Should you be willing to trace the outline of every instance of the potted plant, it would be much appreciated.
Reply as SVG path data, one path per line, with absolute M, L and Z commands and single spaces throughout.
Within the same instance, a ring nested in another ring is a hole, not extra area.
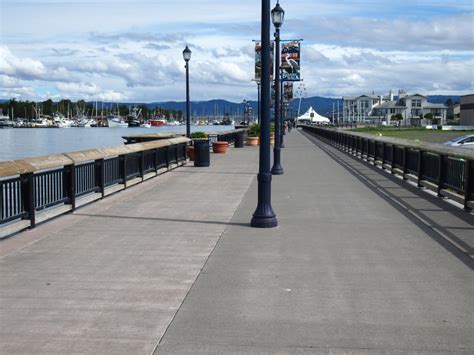
M 216 141 L 212 143 L 213 151 L 215 153 L 221 154 L 225 154 L 227 150 L 228 146 L 228 142 L 226 141 Z
M 260 128 L 259 124 L 255 123 L 249 127 L 247 141 L 247 145 L 252 146 L 257 146 L 259 143 L 259 138 Z
M 195 160 L 195 154 L 194 145 L 196 141 L 201 140 L 206 140 L 209 138 L 208 137 L 207 133 L 197 131 L 199 132 L 195 132 L 191 133 L 190 138 L 192 139 L 191 146 L 190 144 L 187 148 L 187 154 L 191 162 Z

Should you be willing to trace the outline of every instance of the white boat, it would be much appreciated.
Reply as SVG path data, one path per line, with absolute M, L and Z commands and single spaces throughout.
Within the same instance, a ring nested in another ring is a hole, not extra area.
M 54 125 L 55 125 L 60 128 L 69 128 L 73 126 L 74 122 L 74 121 L 71 120 L 62 115 L 63 114 L 56 113 L 55 115 L 54 113 L 53 119 Z
M 139 126 L 142 128 L 151 128 L 151 124 L 147 122 L 148 123 L 144 123 Z
M 9 128 L 14 126 L 13 120 L 12 122 L 10 119 L 10 117 L 2 114 L 1 116 L 0 114 L 0 128 Z
M 36 121 L 33 125 L 33 127 L 39 128 L 43 128 L 50 127 L 51 125 L 49 121 L 45 118 L 40 118 L 36 120 Z
M 89 119 L 87 116 L 83 115 L 77 118 L 76 117 L 76 122 L 75 126 L 77 127 L 81 127 L 88 128 L 92 127 L 97 122 L 93 119 Z
M 120 116 L 116 115 L 111 115 L 107 116 L 108 127 L 113 128 L 124 128 L 128 127 L 128 123 L 123 120 Z

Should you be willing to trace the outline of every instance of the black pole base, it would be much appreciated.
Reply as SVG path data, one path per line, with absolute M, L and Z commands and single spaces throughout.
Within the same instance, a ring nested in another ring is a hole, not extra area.
M 258 174 L 258 204 L 256 209 L 251 220 L 251 226 L 258 228 L 272 228 L 277 226 L 278 222 L 275 214 L 272 208 L 270 198 L 271 200 L 271 181 L 272 177 L 271 174 Z
M 273 166 L 271 170 L 271 174 L 274 175 L 283 175 L 284 173 L 284 171 L 282 165 L 281 166 L 280 148 L 276 147 L 273 149 L 274 153 L 274 161 Z

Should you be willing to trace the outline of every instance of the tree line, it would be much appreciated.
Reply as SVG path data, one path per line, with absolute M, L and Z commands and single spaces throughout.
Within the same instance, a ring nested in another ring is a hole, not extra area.
M 102 102 L 98 102 L 97 104 L 80 100 L 74 102 L 68 99 L 63 99 L 56 102 L 50 99 L 41 102 L 29 101 L 24 101 L 13 99 L 0 103 L 0 108 L 5 115 L 8 113 L 10 117 L 32 120 L 36 117 L 36 112 L 40 111 L 42 115 L 52 116 L 56 113 L 72 117 L 81 114 L 85 114 L 89 116 L 104 116 L 109 113 L 119 114 L 121 116 L 125 116 L 130 113 L 130 109 L 134 106 L 141 110 L 141 117 L 146 120 L 150 119 L 156 115 L 170 119 L 182 119 L 183 115 L 182 110 L 164 109 L 159 107 L 151 108 L 144 104 L 135 105 L 115 104 Z

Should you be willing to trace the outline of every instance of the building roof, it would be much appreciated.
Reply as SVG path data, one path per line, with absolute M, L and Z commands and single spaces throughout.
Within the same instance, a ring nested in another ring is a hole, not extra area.
M 398 102 L 396 101 L 386 101 L 388 102 L 383 102 L 383 103 L 373 108 L 376 109 L 380 109 L 397 108 L 406 108 L 406 106 L 404 105 L 397 105 Z
M 411 94 L 413 95 L 408 95 L 404 97 L 409 98 L 416 96 L 422 97 L 425 98 L 427 97 L 425 95 L 417 94 Z
M 356 98 L 358 99 L 364 97 L 366 97 L 374 99 L 379 99 L 379 96 L 375 95 L 361 95 Z
M 447 106 L 441 103 L 432 103 L 428 102 L 427 105 L 426 105 L 421 108 L 432 108 L 439 109 L 437 108 L 447 109 Z

